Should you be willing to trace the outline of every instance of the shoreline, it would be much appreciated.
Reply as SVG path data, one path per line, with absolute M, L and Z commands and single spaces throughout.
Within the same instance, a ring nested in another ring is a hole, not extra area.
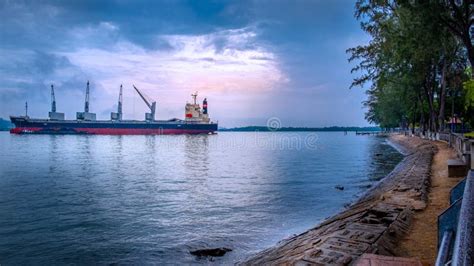
M 433 142 L 414 137 L 408 137 L 400 135 L 391 135 L 388 140 L 400 150 L 405 157 L 389 174 L 368 190 L 357 200 L 346 209 L 327 219 L 313 228 L 291 238 L 280 241 L 274 246 L 259 252 L 240 264 L 246 265 L 265 264 L 333 264 L 346 265 L 355 261 L 364 253 L 372 253 L 393 256 L 397 254 L 397 244 L 407 233 L 411 225 L 414 212 L 425 209 L 427 205 L 432 161 L 438 147 Z

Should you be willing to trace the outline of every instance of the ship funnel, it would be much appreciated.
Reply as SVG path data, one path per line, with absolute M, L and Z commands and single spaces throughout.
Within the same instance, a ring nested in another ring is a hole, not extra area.
M 207 99 L 206 97 L 203 101 L 203 114 L 208 114 L 208 106 Z

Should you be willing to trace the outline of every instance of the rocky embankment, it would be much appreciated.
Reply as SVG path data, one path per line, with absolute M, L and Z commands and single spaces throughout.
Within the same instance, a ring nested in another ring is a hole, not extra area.
M 430 178 L 430 168 L 433 157 L 436 152 L 436 146 L 429 142 L 418 138 L 394 135 L 389 138 L 406 156 L 392 172 L 357 201 L 345 210 L 306 232 L 281 242 L 276 246 L 263 251 L 257 254 L 241 264 L 246 265 L 265 264 L 294 265 L 320 264 L 347 265 L 353 262 L 364 253 L 374 253 L 384 255 L 393 255 L 398 241 L 408 230 L 415 210 L 420 210 L 426 208 Z

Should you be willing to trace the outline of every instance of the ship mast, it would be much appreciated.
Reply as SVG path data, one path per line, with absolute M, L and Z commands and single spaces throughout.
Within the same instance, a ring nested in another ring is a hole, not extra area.
M 51 85 L 51 112 L 54 113 L 56 112 L 56 103 L 55 98 L 54 87 L 55 86 Z
M 156 103 L 156 101 L 152 101 L 147 95 L 142 92 L 134 85 L 133 86 L 134 88 L 145 103 L 149 108 L 150 109 L 150 113 L 146 113 L 146 117 L 145 115 L 146 120 L 153 121 L 155 117 Z
M 85 105 L 84 112 L 87 113 L 89 112 L 89 81 L 87 81 L 86 93 L 85 100 Z
M 198 95 L 198 94 L 197 90 L 194 94 L 191 94 L 192 97 L 194 101 L 194 105 L 198 104 L 197 103 L 196 99 Z

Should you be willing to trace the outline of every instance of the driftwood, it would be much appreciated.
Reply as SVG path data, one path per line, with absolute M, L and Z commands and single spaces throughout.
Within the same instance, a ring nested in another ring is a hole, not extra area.
M 246 265 L 309 265 L 324 265 L 328 264 L 337 265 L 347 265 L 353 262 L 364 253 L 372 253 L 384 255 L 393 255 L 398 240 L 408 231 L 414 211 L 424 209 L 426 205 L 430 178 L 430 165 L 437 147 L 426 141 L 416 138 L 398 136 L 391 139 L 407 155 L 400 164 L 385 178 L 379 183 L 373 187 L 357 202 L 350 206 L 344 211 L 327 220 L 316 227 L 301 234 L 281 242 L 275 247 L 262 251 L 241 264 Z

